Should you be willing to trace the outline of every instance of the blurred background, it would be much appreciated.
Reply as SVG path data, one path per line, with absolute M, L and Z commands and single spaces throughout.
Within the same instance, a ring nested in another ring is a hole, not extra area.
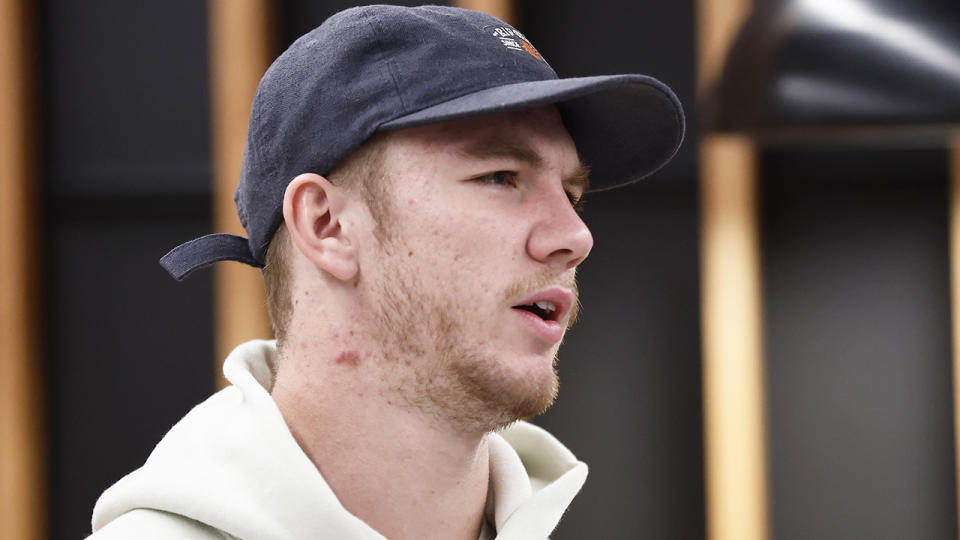
M 960 5 L 954 0 L 719 0 L 656 2 L 545 0 L 475 0 L 454 3 L 498 14 L 522 30 L 561 76 L 627 73 L 651 74 L 674 88 L 688 111 L 687 141 L 674 161 L 653 177 L 627 188 L 588 197 L 585 215 L 597 242 L 580 275 L 584 314 L 560 353 L 561 398 L 537 423 L 546 427 L 592 467 L 587 483 L 553 537 L 751 540 L 957 538 L 957 479 L 955 425 L 956 274 L 960 269 L 960 136 Z M 229 348 L 248 338 L 268 337 L 257 270 L 237 266 L 197 273 L 178 285 L 156 263 L 167 250 L 200 234 L 237 230 L 232 202 L 253 88 L 269 62 L 297 37 L 353 1 L 168 0 L 164 2 L 1 0 L 0 5 L 0 260 L 0 537 L 68 539 L 88 535 L 93 504 L 103 490 L 142 462 L 170 426 L 220 385 L 219 365 Z

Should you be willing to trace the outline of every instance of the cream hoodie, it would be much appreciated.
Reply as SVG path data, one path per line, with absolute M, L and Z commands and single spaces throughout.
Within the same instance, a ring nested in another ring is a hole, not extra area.
M 340 503 L 315 466 L 297 445 L 268 391 L 271 379 L 266 359 L 277 354 L 274 341 L 251 341 L 236 348 L 226 359 L 223 370 L 231 385 L 194 408 L 166 434 L 141 468 L 124 477 L 102 494 L 93 509 L 93 540 L 124 539 L 211 539 L 238 538 L 255 540 L 340 539 L 381 539 L 385 538 L 349 512 Z M 547 432 L 528 423 L 520 422 L 489 436 L 490 482 L 491 499 L 487 508 L 487 522 L 480 538 L 536 540 L 547 538 L 586 479 L 588 467 Z

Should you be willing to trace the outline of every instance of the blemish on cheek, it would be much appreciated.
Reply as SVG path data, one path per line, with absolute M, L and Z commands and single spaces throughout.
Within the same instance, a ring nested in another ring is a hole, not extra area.
M 412 250 L 408 252 L 408 256 L 412 256 L 413 255 L 413 251 Z
M 412 364 L 410 360 L 405 360 L 404 362 L 406 366 L 411 366 Z
M 409 205 L 413 205 L 415 204 L 415 200 L 413 199 L 409 199 L 408 202 Z
M 352 330 L 350 330 L 349 333 L 350 336 L 354 336 L 354 331 Z
M 455 261 L 459 261 L 461 259 L 462 255 L 458 254 L 456 255 L 455 255 L 453 260 Z
M 339 365 L 344 365 L 350 367 L 357 367 L 360 361 L 360 359 L 356 352 L 348 350 L 339 353 L 335 359 L 335 363 Z

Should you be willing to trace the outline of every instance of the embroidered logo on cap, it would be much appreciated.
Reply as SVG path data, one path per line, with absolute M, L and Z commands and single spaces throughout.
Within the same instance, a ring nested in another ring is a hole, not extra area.
M 499 26 L 484 28 L 491 30 L 494 37 L 498 38 L 504 47 L 511 50 L 525 51 L 538 60 L 543 60 L 541 55 L 525 37 L 522 33 L 517 30 L 507 26 Z

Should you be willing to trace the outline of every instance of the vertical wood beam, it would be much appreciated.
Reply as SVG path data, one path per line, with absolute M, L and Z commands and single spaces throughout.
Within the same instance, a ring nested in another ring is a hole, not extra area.
M 717 78 L 721 74 L 726 56 L 740 28 L 745 21 L 753 4 L 752 0 L 698 0 L 696 5 L 697 31 L 697 87 L 698 95 L 702 94 Z
M 232 196 L 239 178 L 250 108 L 257 84 L 271 61 L 273 54 L 271 29 L 274 24 L 267 0 L 208 0 L 208 6 L 213 178 L 212 194 L 213 206 L 213 230 L 246 236 L 237 216 Z M 214 277 L 215 376 L 218 389 L 226 384 L 221 371 L 222 360 L 237 345 L 246 340 L 272 336 L 261 277 L 258 270 L 239 264 L 215 264 Z
M 0 260 L 4 261 L 0 275 L 0 432 L 0 538 L 37 539 L 45 537 L 45 469 L 42 359 L 39 336 L 42 323 L 39 310 L 38 255 L 38 177 L 35 165 L 36 147 L 34 88 L 35 74 L 32 69 L 37 49 L 33 44 L 33 3 L 19 0 L 0 0 L 0 146 Z
M 956 132 L 952 137 L 949 153 L 950 170 L 949 193 L 949 247 L 951 290 L 953 378 L 955 463 L 957 488 L 957 515 L 960 516 L 960 132 Z M 957 536 L 960 538 L 960 529 Z
M 751 138 L 741 135 L 708 135 L 701 140 L 701 257 L 705 455 L 708 537 L 712 540 L 760 540 L 768 538 L 764 372 L 763 365 L 761 284 L 757 210 L 756 150 Z
M 456 0 L 450 3 L 455 6 L 482 12 L 492 15 L 512 25 L 516 25 L 516 12 L 514 0 Z
M 754 142 L 745 134 L 702 134 L 700 141 L 701 257 L 705 466 L 707 536 L 711 540 L 763 540 L 769 537 L 765 385 L 762 333 L 762 303 L 757 194 L 757 154 Z M 704 92 L 721 74 L 725 57 L 752 5 L 752 0 L 697 0 L 698 58 L 698 96 Z

